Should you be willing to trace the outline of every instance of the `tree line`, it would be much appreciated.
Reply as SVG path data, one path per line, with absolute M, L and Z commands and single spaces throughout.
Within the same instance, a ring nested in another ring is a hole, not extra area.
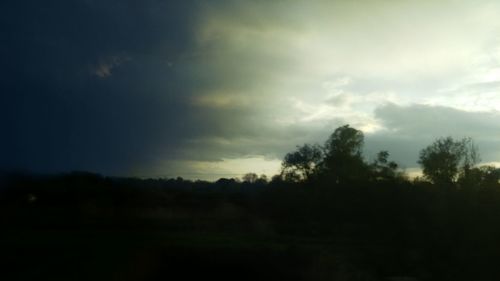
M 363 155 L 364 135 L 360 130 L 345 125 L 335 129 L 323 145 L 303 144 L 285 155 L 280 173 L 270 179 L 250 173 L 239 179 L 222 178 L 215 182 L 168 179 L 117 178 L 82 172 L 53 175 L 12 174 L 0 176 L 0 226 L 7 231 L 0 233 L 5 248 L 4 259 L 24 260 L 26 254 L 45 257 L 22 264 L 22 268 L 46 268 L 58 263 L 72 265 L 63 257 L 85 251 L 89 244 L 81 242 L 72 243 L 77 248 L 60 246 L 70 236 L 86 242 L 89 233 L 98 233 L 93 239 L 92 257 L 113 253 L 116 249 L 134 255 L 136 248 L 147 240 L 162 278 L 176 270 L 163 266 L 170 264 L 191 270 L 216 260 L 207 247 L 213 247 L 227 257 L 220 263 L 214 263 L 213 268 L 227 268 L 226 262 L 232 261 L 232 268 L 259 268 L 264 272 L 251 280 L 266 280 L 269 271 L 280 268 L 274 280 L 390 280 L 394 276 L 407 277 L 399 280 L 464 280 L 500 280 L 500 223 L 500 169 L 490 166 L 480 166 L 479 150 L 471 138 L 455 139 L 451 137 L 438 138 L 420 151 L 418 162 L 422 168 L 423 177 L 411 179 L 391 157 L 389 151 L 379 151 L 373 160 L 367 161 Z M 249 260 L 248 248 L 260 240 L 262 253 Z M 100 269 L 89 259 L 82 258 L 81 262 L 95 275 Z M 223 246 L 212 243 L 210 238 L 221 240 Z M 114 239 L 117 247 L 105 248 Z M 270 255 L 275 258 L 262 262 L 262 257 Z M 100 237 L 100 233 L 110 233 L 110 238 Z M 186 256 L 186 260 L 179 260 L 178 254 Z M 18 233 L 24 233 L 21 240 L 16 238 Z M 283 277 L 284 272 L 296 279 Z M 172 244 L 165 249 L 165 240 Z M 53 252 L 54 247 L 63 253 Z
M 333 185 L 341 185 L 358 183 L 362 181 L 405 181 L 409 180 L 407 175 L 396 162 L 389 159 L 390 155 L 388 151 L 380 151 L 372 162 L 366 162 L 363 156 L 364 135 L 360 130 L 344 125 L 336 129 L 326 141 L 324 145 L 317 145 L 305 144 L 297 147 L 295 151 L 287 153 L 283 159 L 281 171 L 274 179 L 289 182 L 306 182 L 323 181 Z M 449 136 L 436 139 L 433 143 L 424 148 L 420 152 L 418 162 L 422 169 L 423 177 L 416 178 L 417 181 L 425 181 L 443 187 L 469 188 L 490 187 L 498 185 L 500 178 L 500 169 L 488 165 L 478 166 L 480 159 L 478 149 L 471 138 L 455 139 Z

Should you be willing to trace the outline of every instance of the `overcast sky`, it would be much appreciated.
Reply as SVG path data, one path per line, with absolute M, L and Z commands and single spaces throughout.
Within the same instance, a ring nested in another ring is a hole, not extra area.
M 235 176 L 248 172 L 271 174 L 277 173 L 284 154 L 305 143 L 323 143 L 336 127 L 347 124 L 362 130 L 366 136 L 365 157 L 370 160 L 378 150 L 388 150 L 393 158 L 410 171 L 417 168 L 418 151 L 440 136 L 472 137 L 479 147 L 483 163 L 500 161 L 500 1 L 261 1 L 63 0 L 57 1 L 11 0 L 0 3 L 1 68 L 0 79 L 0 168 L 48 172 L 84 170 L 119 176 L 175 177 L 210 179 Z

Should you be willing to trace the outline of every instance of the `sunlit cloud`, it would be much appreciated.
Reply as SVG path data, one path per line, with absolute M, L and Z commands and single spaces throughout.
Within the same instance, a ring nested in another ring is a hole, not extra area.
M 209 94 L 205 94 L 191 97 L 192 104 L 196 106 L 206 107 L 213 108 L 227 108 L 231 107 L 232 108 L 245 107 L 251 105 L 251 99 L 248 95 L 242 94 L 220 93 L 213 93 Z
M 246 121 L 253 122 L 260 120 L 271 128 L 299 127 L 311 132 L 309 142 L 323 142 L 312 137 L 325 136 L 337 126 L 348 123 L 368 134 L 389 132 L 392 125 L 381 119 L 376 110 L 388 104 L 407 106 L 418 104 L 448 107 L 471 112 L 497 110 L 500 103 L 495 95 L 497 88 L 472 90 L 471 85 L 496 82 L 498 78 L 498 47 L 493 40 L 500 24 L 492 10 L 498 4 L 487 1 L 474 5 L 454 1 L 428 2 L 386 2 L 316 1 L 307 5 L 298 1 L 268 3 L 248 2 L 225 6 L 214 4 L 203 12 L 196 30 L 196 40 L 202 55 L 193 62 L 209 75 L 211 92 L 224 94 L 202 94 L 193 97 L 193 104 L 206 107 L 221 108 L 248 106 L 268 110 Z M 291 134 L 282 145 L 288 147 L 306 140 L 302 136 Z M 228 145 L 226 155 L 233 157 L 245 157 L 243 150 Z M 267 138 L 259 138 L 264 147 Z
M 182 160 L 171 163 L 167 162 L 162 165 L 155 168 L 144 171 L 139 170 L 132 172 L 139 176 L 154 177 L 175 177 L 179 176 L 188 179 L 195 179 L 216 180 L 220 178 L 239 178 L 248 173 L 256 173 L 259 175 L 265 175 L 269 178 L 279 173 L 281 166 L 281 161 L 277 159 L 270 159 L 260 156 L 250 156 L 243 158 L 223 158 L 217 161 L 202 161 Z

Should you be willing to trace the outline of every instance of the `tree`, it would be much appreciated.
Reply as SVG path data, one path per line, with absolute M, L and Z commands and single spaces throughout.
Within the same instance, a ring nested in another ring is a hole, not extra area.
M 492 189 L 496 188 L 500 186 L 500 169 L 493 166 L 484 165 L 486 166 L 475 167 L 468 169 L 466 173 L 461 173 L 458 178 L 457 182 L 462 189 L 467 189 L 471 190 L 478 189 Z
M 266 184 L 268 183 L 268 179 L 267 175 L 263 174 L 262 173 L 256 182 L 257 183 L 262 184 Z
M 323 154 L 321 149 L 319 146 L 315 145 L 304 144 L 303 146 L 297 146 L 297 150 L 286 155 L 282 163 L 282 174 L 285 180 L 292 181 L 308 180 L 314 173 L 319 164 L 323 158 Z
M 393 161 L 389 161 L 389 151 L 380 151 L 377 155 L 376 159 L 370 166 L 372 175 L 375 180 L 393 180 L 397 178 L 404 178 L 403 172 L 398 172 L 399 167 L 397 163 Z
M 336 129 L 325 143 L 325 149 L 327 152 L 327 157 L 344 156 L 357 157 L 361 157 L 363 145 L 364 145 L 364 136 L 362 132 L 354 128 L 352 128 L 348 125 L 344 125 Z
M 420 151 L 420 156 L 418 162 L 422 167 L 424 176 L 429 180 L 436 184 L 445 185 L 450 185 L 456 182 L 460 173 L 466 178 L 473 167 L 479 160 L 477 149 L 470 138 L 464 138 L 457 141 L 450 137 L 436 139 L 438 140 Z
M 243 182 L 249 183 L 253 183 L 257 182 L 259 178 L 257 174 L 253 173 L 248 173 L 244 175 L 243 176 L 242 178 Z
M 354 181 L 365 178 L 368 170 L 366 165 L 363 160 L 362 152 L 364 141 L 364 136 L 362 132 L 356 129 L 349 127 L 349 125 L 345 125 L 336 129 L 325 143 L 325 158 L 323 164 L 323 169 L 327 176 L 331 178 L 335 183 L 339 183 L 349 181 Z

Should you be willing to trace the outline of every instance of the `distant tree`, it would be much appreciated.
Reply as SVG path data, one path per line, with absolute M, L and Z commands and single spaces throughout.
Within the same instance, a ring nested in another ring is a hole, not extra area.
M 321 148 L 319 146 L 315 145 L 304 144 L 303 146 L 298 146 L 296 151 L 288 153 L 285 157 L 282 163 L 282 174 L 284 179 L 288 181 L 293 181 L 308 180 L 312 176 L 319 164 L 322 160 L 323 156 Z
M 282 174 L 275 174 L 277 175 L 273 175 L 271 178 L 270 184 L 275 185 L 281 184 L 284 183 L 284 179 Z
M 491 189 L 496 188 L 500 186 L 500 169 L 492 166 L 482 166 L 468 169 L 466 173 L 462 172 L 459 176 L 457 181 L 459 185 L 462 189 L 477 189 L 482 188 Z
M 325 157 L 322 167 L 327 176 L 333 179 L 334 183 L 339 183 L 349 181 L 356 181 L 362 179 L 366 176 L 368 170 L 366 165 L 363 160 L 362 153 L 364 142 L 364 134 L 359 130 L 352 128 L 348 125 L 344 125 L 335 130 L 326 142 L 324 148 Z
M 482 183 L 481 187 L 488 188 L 498 188 L 500 185 L 500 168 L 495 167 L 491 166 L 482 166 L 484 167 L 480 167 L 482 177 L 481 178 L 481 183 Z
M 220 186 L 225 186 L 234 185 L 238 183 L 235 178 L 219 178 L 215 183 Z
M 375 180 L 392 180 L 398 178 L 400 178 L 404 176 L 402 172 L 398 171 L 399 167 L 397 163 L 393 161 L 389 161 L 389 151 L 380 151 L 377 155 L 377 157 L 370 166 L 372 175 Z
M 268 182 L 268 178 L 265 174 L 261 174 L 259 178 L 258 178 L 256 182 L 260 184 L 267 184 Z
M 465 179 L 468 177 L 470 172 L 473 167 L 479 160 L 479 155 L 475 146 L 470 138 L 464 138 L 460 140 L 455 140 L 451 137 L 437 139 L 435 142 L 420 151 L 420 156 L 418 162 L 422 167 L 424 176 L 429 180 L 436 184 L 449 185 L 456 182 L 461 173 Z
M 257 182 L 259 178 L 257 174 L 253 173 L 249 173 L 245 174 L 242 178 L 243 182 L 249 183 L 253 183 Z

